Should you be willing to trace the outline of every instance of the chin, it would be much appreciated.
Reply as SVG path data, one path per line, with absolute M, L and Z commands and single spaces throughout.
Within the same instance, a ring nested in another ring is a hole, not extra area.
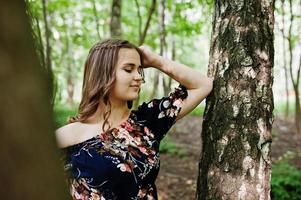
M 130 100 L 127 101 L 134 101 L 138 99 L 139 95 L 138 93 L 137 95 L 135 95 L 128 99 Z

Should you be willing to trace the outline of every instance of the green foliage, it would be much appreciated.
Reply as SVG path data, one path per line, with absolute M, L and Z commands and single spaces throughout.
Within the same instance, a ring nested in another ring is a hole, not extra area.
M 74 116 L 77 114 L 77 111 L 75 107 L 73 108 L 67 107 L 64 105 L 58 104 L 60 105 L 56 105 L 54 109 L 54 113 L 55 119 L 54 118 L 55 123 L 55 127 L 56 129 L 67 124 L 67 121 L 69 117 Z
M 189 113 L 189 115 L 194 116 L 202 116 L 204 112 L 205 108 L 204 106 L 197 106 L 193 111 Z
M 286 162 L 280 162 L 280 163 L 273 165 L 271 187 L 272 185 L 271 195 L 272 199 L 279 200 L 297 200 L 301 199 L 301 171 Z
M 164 139 L 161 141 L 160 148 L 160 153 L 167 153 L 176 155 L 182 157 L 186 156 L 186 154 L 187 154 L 185 150 L 177 146 L 171 139 L 167 134 Z
M 280 114 L 284 114 L 285 112 L 286 106 L 286 102 L 284 101 L 282 102 L 278 102 L 280 103 L 275 104 L 274 111 L 273 111 L 275 115 Z M 295 106 L 294 102 L 290 101 L 289 104 L 289 116 L 294 116 L 295 112 Z

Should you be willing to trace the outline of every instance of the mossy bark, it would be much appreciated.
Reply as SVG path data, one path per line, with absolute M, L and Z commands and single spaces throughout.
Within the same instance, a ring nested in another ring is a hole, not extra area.
M 213 92 L 207 97 L 202 131 L 203 151 L 200 160 L 197 193 L 197 199 L 270 199 L 271 160 L 270 155 L 270 150 L 272 139 L 273 108 L 274 108 L 272 87 L 273 81 L 274 49 L 273 45 L 274 9 L 274 0 L 253 1 L 233 0 L 222 1 L 216 0 L 215 5 L 208 72 L 210 77 L 215 76 Z

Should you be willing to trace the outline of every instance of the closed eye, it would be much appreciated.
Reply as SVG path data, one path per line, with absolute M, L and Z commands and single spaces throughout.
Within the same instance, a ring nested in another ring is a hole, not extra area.
M 131 72 L 131 70 L 127 69 L 124 70 L 129 73 Z

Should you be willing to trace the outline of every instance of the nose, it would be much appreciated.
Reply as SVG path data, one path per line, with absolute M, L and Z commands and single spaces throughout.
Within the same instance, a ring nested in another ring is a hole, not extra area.
M 140 71 L 136 71 L 134 78 L 136 80 L 137 80 L 141 81 L 143 78 L 141 73 L 138 72 Z

